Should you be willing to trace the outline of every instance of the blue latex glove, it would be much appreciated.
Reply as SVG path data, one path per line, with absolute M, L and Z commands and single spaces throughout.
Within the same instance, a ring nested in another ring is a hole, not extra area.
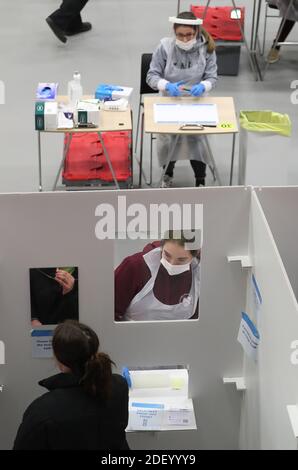
M 200 84 L 193 85 L 190 91 L 190 94 L 193 96 L 197 97 L 202 96 L 205 91 L 206 91 L 205 87 L 202 83 L 198 83 Z
M 107 100 L 112 100 L 112 95 L 113 91 L 123 91 L 123 88 L 117 86 L 105 84 L 99 84 L 97 88 L 95 94 L 95 98 L 97 99 L 106 101 Z
M 180 82 L 173 83 L 169 82 L 167 83 L 165 88 L 167 92 L 168 92 L 170 96 L 181 96 L 181 91 L 179 88 L 179 87 L 186 82 L 183 81 L 178 81 Z
M 101 84 L 96 88 L 101 89 L 105 90 L 103 89 L 114 90 L 121 91 L 124 89 L 118 86 L 106 84 Z
M 123 91 L 123 88 L 119 87 L 120 86 L 108 85 L 108 88 L 113 89 L 111 90 Z

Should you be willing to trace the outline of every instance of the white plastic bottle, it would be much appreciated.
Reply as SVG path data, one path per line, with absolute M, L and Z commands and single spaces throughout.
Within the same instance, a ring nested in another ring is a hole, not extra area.
M 69 103 L 71 107 L 75 110 L 77 106 L 78 101 L 82 98 L 83 94 L 83 91 L 81 83 L 81 76 L 79 72 L 74 72 L 73 79 L 68 84 L 68 93 Z

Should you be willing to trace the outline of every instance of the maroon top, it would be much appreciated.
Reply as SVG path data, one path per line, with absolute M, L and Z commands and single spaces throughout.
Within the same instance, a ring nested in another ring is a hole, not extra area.
M 145 261 L 143 255 L 160 246 L 160 242 L 156 241 L 145 246 L 142 252 L 137 253 L 127 257 L 121 263 L 115 270 L 115 321 L 121 321 L 128 307 L 133 299 L 143 288 L 149 280 L 151 276 L 150 270 Z M 175 305 L 181 302 L 181 298 L 190 293 L 192 282 L 192 274 L 191 269 L 185 272 L 174 276 L 169 275 L 167 271 L 161 263 L 154 285 L 153 290 L 155 297 L 161 302 L 167 305 Z M 192 318 L 198 318 L 198 304 L 196 310 Z

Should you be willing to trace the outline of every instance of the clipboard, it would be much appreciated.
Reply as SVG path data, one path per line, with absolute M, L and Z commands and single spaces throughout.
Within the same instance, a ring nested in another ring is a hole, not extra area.
M 200 124 L 192 123 L 184 123 L 186 124 L 182 124 L 179 128 L 179 130 L 186 131 L 200 131 L 210 127 L 216 128 L 218 126 L 214 125 L 210 125 L 208 126 Z

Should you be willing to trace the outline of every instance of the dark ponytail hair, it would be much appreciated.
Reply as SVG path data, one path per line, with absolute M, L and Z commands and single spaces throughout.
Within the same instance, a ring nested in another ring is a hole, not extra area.
M 57 326 L 54 332 L 52 345 L 54 354 L 57 360 L 62 364 L 70 368 L 72 373 L 80 378 L 80 383 L 86 392 L 93 396 L 99 396 L 104 399 L 108 398 L 111 390 L 112 370 L 113 362 L 108 355 L 102 352 L 98 352 L 99 346 L 99 340 L 97 334 L 89 327 L 83 324 L 73 320 L 67 320 Z
M 216 45 L 211 35 L 201 26 L 189 25 L 189 27 L 193 27 L 194 31 L 198 31 L 197 37 L 201 33 L 204 37 L 207 42 L 207 52 L 211 54 L 211 53 L 215 51 L 216 47 Z M 177 15 L 177 18 L 181 19 L 194 20 L 198 18 L 190 11 L 184 11 L 186 12 L 182 12 Z M 182 25 L 177 23 L 175 24 L 174 25 L 174 31 L 176 31 L 177 27 L 181 26 Z

